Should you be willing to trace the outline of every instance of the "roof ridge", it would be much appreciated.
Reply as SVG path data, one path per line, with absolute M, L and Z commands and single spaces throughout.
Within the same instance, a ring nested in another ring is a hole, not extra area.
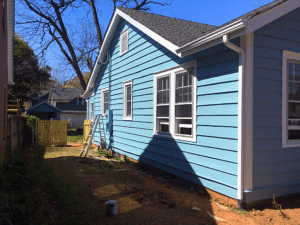
M 179 20 L 185 21 L 197 24 L 206 25 L 210 26 L 219 27 L 214 25 L 203 23 L 201 23 L 189 20 L 182 19 L 174 17 L 162 15 L 154 13 L 147 12 L 134 9 L 124 7 L 118 6 L 116 7 L 119 8 L 128 10 L 132 10 L 138 12 L 144 13 L 151 14 L 159 16 L 166 17 Z

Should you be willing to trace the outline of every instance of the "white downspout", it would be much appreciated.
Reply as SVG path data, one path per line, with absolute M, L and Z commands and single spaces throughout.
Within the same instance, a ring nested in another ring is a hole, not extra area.
M 243 97 L 244 79 L 244 59 L 245 57 L 244 50 L 230 42 L 229 36 L 228 34 L 223 36 L 223 43 L 229 48 L 233 50 L 239 54 L 239 58 L 238 81 L 239 81 L 238 86 L 238 173 L 237 192 L 238 207 L 242 209 L 241 203 L 242 205 L 243 197 L 244 186 L 243 169 L 243 153 L 244 155 L 243 148 L 243 107 L 244 103 L 243 101 L 244 95 Z

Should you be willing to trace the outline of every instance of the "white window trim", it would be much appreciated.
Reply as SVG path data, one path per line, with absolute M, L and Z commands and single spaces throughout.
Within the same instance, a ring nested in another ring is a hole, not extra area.
M 132 120 L 132 114 L 133 110 L 132 107 L 133 103 L 132 105 L 133 100 L 132 91 L 132 80 L 128 81 L 125 81 L 123 84 L 123 120 Z M 127 108 L 127 104 L 126 100 L 127 102 L 126 88 L 127 86 L 131 86 L 131 116 L 126 116 Z
M 282 64 L 283 62 L 282 69 L 282 146 L 283 148 L 292 147 L 300 147 L 300 140 L 288 140 L 288 60 L 292 60 L 299 61 L 300 63 L 300 53 L 292 52 L 284 50 L 283 53 L 283 57 Z
M 170 68 L 169 69 L 154 73 L 153 84 L 154 82 L 153 93 L 153 135 L 163 137 L 192 142 L 196 142 L 197 138 L 196 129 L 196 125 L 197 116 L 196 112 L 197 106 L 197 61 L 193 61 L 188 63 Z M 181 135 L 175 133 L 175 95 L 176 75 L 175 73 L 184 69 L 193 68 L 194 68 L 193 85 L 193 89 L 192 94 L 193 92 L 192 103 L 192 127 L 193 125 L 192 133 L 192 137 Z M 169 100 L 170 104 L 169 125 L 170 135 L 162 134 L 156 132 L 156 121 L 157 123 L 156 117 L 157 111 L 156 113 L 157 95 L 157 78 L 169 75 L 170 79 Z
M 128 47 L 129 43 L 128 36 L 128 29 L 124 30 L 120 35 L 120 44 L 119 49 L 120 47 L 119 51 L 120 51 L 120 56 L 121 56 L 128 52 Z M 121 51 L 122 49 L 122 38 L 125 34 L 127 37 L 127 46 L 126 51 L 121 52 L 123 51 Z
M 106 112 L 104 115 L 104 92 L 108 91 L 109 93 L 109 87 L 105 87 L 107 88 L 102 88 L 101 91 L 101 114 L 104 116 L 106 116 Z

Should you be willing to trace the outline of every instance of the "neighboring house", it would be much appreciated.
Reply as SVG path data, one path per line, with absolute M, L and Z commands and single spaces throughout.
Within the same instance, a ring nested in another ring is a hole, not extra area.
M 83 89 L 65 88 L 51 88 L 50 91 L 42 91 L 38 94 L 38 98 L 31 103 L 32 108 L 35 106 L 43 102 L 47 102 L 55 108 L 60 110 L 60 120 L 68 120 L 70 126 L 74 127 L 78 126 L 79 127 L 83 127 L 84 120 L 86 119 L 86 103 L 84 99 L 79 96 L 83 93 Z M 39 107 L 40 110 L 44 107 Z M 51 114 L 52 117 L 55 114 Z M 53 108 L 50 110 L 54 110 Z M 46 108 L 49 109 L 51 108 Z
M 88 119 L 97 114 L 107 115 L 113 125 L 106 137 L 113 150 L 137 160 L 191 181 L 222 194 L 238 200 L 238 204 L 249 203 L 273 197 L 296 193 L 300 191 L 300 72 L 300 0 L 278 0 L 218 27 L 117 7 L 108 28 L 87 88 L 83 95 L 88 101 Z M 97 131 L 93 141 L 99 145 L 100 137 Z
M 7 93 L 8 85 L 13 85 L 13 51 L 14 29 L 14 8 L 15 0 L 0 0 L 0 132 L 1 136 L 0 141 L 0 165 L 3 160 L 4 156 L 4 147 L 6 144 L 6 132 L 7 110 Z
M 33 115 L 38 117 L 39 119 L 44 120 L 52 120 L 50 119 L 59 120 L 60 118 L 60 116 L 61 110 L 51 105 L 46 102 L 42 102 L 26 110 L 26 113 L 29 115 Z

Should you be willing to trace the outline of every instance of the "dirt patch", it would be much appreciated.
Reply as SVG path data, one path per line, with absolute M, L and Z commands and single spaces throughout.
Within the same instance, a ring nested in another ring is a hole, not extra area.
M 45 155 L 46 163 L 52 166 L 54 171 L 58 178 L 64 182 L 76 194 L 72 196 L 79 204 L 70 206 L 73 207 L 71 212 L 83 212 L 69 215 L 77 219 L 75 224 L 120 224 L 254 224 L 300 224 L 299 198 L 292 200 L 295 202 L 282 202 L 282 210 L 274 209 L 272 206 L 248 211 L 241 211 L 229 204 L 209 195 L 205 190 L 193 184 L 171 176 L 170 179 L 162 174 L 140 169 L 132 163 L 121 163 L 111 159 L 99 155 L 96 150 L 90 150 L 88 158 L 80 158 L 79 156 L 81 145 L 62 148 L 49 148 Z M 107 216 L 105 202 L 109 199 L 117 200 L 118 214 L 112 217 Z M 282 211 L 286 217 L 283 216 Z

